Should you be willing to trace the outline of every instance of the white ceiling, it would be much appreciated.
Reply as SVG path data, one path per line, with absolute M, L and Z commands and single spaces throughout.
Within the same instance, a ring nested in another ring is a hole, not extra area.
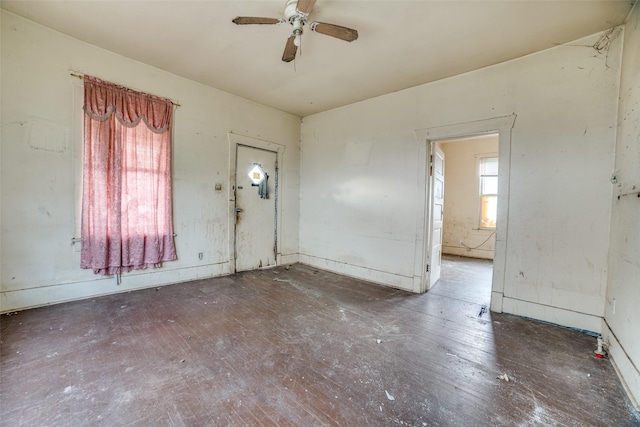
M 236 16 L 283 17 L 285 0 L 188 1 L 184 0 L 133 1 L 1 0 L 2 8 L 81 40 L 187 78 L 302 117 L 318 112 L 495 64 L 574 40 L 623 23 L 632 7 L 633 0 L 503 1 L 473 0 L 469 1 L 389 0 L 380 1 L 318 0 L 309 19 L 341 25 L 359 30 L 359 39 L 351 43 L 308 31 L 303 35 L 302 54 L 289 64 L 281 61 L 284 45 L 291 31 L 291 25 L 263 25 L 237 26 L 230 21 Z

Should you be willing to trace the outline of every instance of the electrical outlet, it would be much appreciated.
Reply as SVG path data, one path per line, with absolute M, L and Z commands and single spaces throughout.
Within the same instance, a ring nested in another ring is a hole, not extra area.
M 198 258 L 201 260 L 203 260 L 203 252 L 199 252 L 201 253 L 198 253 Z

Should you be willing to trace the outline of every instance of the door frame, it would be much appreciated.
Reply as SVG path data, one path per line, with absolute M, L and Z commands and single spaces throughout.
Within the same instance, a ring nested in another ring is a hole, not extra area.
M 258 139 L 229 132 L 227 133 L 229 145 L 229 161 L 228 204 L 228 273 L 233 274 L 236 270 L 236 235 L 235 231 L 236 223 L 236 170 L 237 146 L 245 146 L 251 148 L 275 152 L 278 167 L 275 178 L 276 182 L 282 179 L 279 172 L 283 164 L 283 157 L 286 146 L 272 142 Z M 282 186 L 280 182 L 274 190 L 273 194 L 275 198 L 276 212 L 277 217 L 275 223 L 276 228 L 275 232 L 276 238 L 276 242 L 281 242 L 282 224 L 282 203 L 280 203 Z M 276 245 L 276 257 L 275 264 L 276 266 L 281 258 L 280 245 Z
M 429 159 L 432 144 L 445 140 L 457 139 L 492 133 L 497 133 L 499 141 L 499 173 L 498 177 L 499 193 L 497 213 L 496 241 L 492 282 L 491 311 L 502 312 L 504 293 L 505 272 L 507 249 L 511 152 L 512 131 L 516 118 L 515 113 L 511 115 L 449 125 L 431 127 L 414 131 L 418 144 L 420 154 L 419 158 L 424 159 L 419 165 L 419 177 L 422 184 L 421 198 L 423 208 L 418 210 L 416 225 L 416 234 L 414 282 L 414 292 L 424 293 L 428 290 L 429 276 L 426 267 L 429 261 L 432 236 L 431 194 L 433 186 L 431 177 L 429 173 L 430 163 Z

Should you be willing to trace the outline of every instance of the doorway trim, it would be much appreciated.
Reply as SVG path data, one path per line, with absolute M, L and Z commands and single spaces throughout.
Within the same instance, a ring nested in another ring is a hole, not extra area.
M 432 144 L 439 141 L 463 138 L 492 133 L 497 133 L 499 141 L 499 172 L 498 176 L 499 194 L 497 212 L 497 220 L 494 264 L 492 281 L 491 310 L 497 312 L 502 312 L 504 293 L 505 272 L 507 248 L 511 151 L 512 130 L 517 116 L 512 114 L 503 116 L 462 123 L 425 128 L 414 131 L 418 144 L 419 158 L 424 160 L 419 163 L 419 180 L 422 190 L 420 195 L 423 207 L 418 212 L 416 224 L 416 236 L 414 280 L 414 292 L 426 293 L 429 279 L 426 269 L 427 261 L 430 255 L 431 227 L 432 216 L 430 212 L 430 204 L 431 196 L 430 192 L 429 157 Z
M 241 145 L 257 149 L 275 152 L 278 166 L 278 170 L 283 166 L 283 157 L 286 146 L 279 144 L 229 132 L 227 133 L 229 144 L 229 159 L 228 210 L 228 273 L 233 274 L 236 270 L 235 237 L 236 201 L 236 169 L 237 147 Z M 282 203 L 280 202 L 282 185 L 281 184 L 275 193 L 276 201 L 276 241 L 282 241 L 281 237 L 282 223 Z M 277 246 L 276 260 L 281 259 L 280 247 Z M 278 171 L 275 175 L 280 175 Z

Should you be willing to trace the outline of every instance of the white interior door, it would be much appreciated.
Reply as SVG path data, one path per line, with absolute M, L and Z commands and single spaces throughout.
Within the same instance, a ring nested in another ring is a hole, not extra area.
M 237 145 L 235 183 L 236 187 L 235 208 L 236 221 L 235 230 L 235 270 L 240 272 L 276 264 L 276 243 L 276 174 L 277 152 L 241 145 Z M 267 196 L 264 194 L 265 186 L 260 180 L 260 173 L 266 181 Z M 251 178 L 260 182 L 256 183 Z
M 441 269 L 442 245 L 444 202 L 444 154 L 438 144 L 432 144 L 431 189 L 431 232 L 429 258 L 429 279 L 428 288 L 430 289 L 440 279 Z

